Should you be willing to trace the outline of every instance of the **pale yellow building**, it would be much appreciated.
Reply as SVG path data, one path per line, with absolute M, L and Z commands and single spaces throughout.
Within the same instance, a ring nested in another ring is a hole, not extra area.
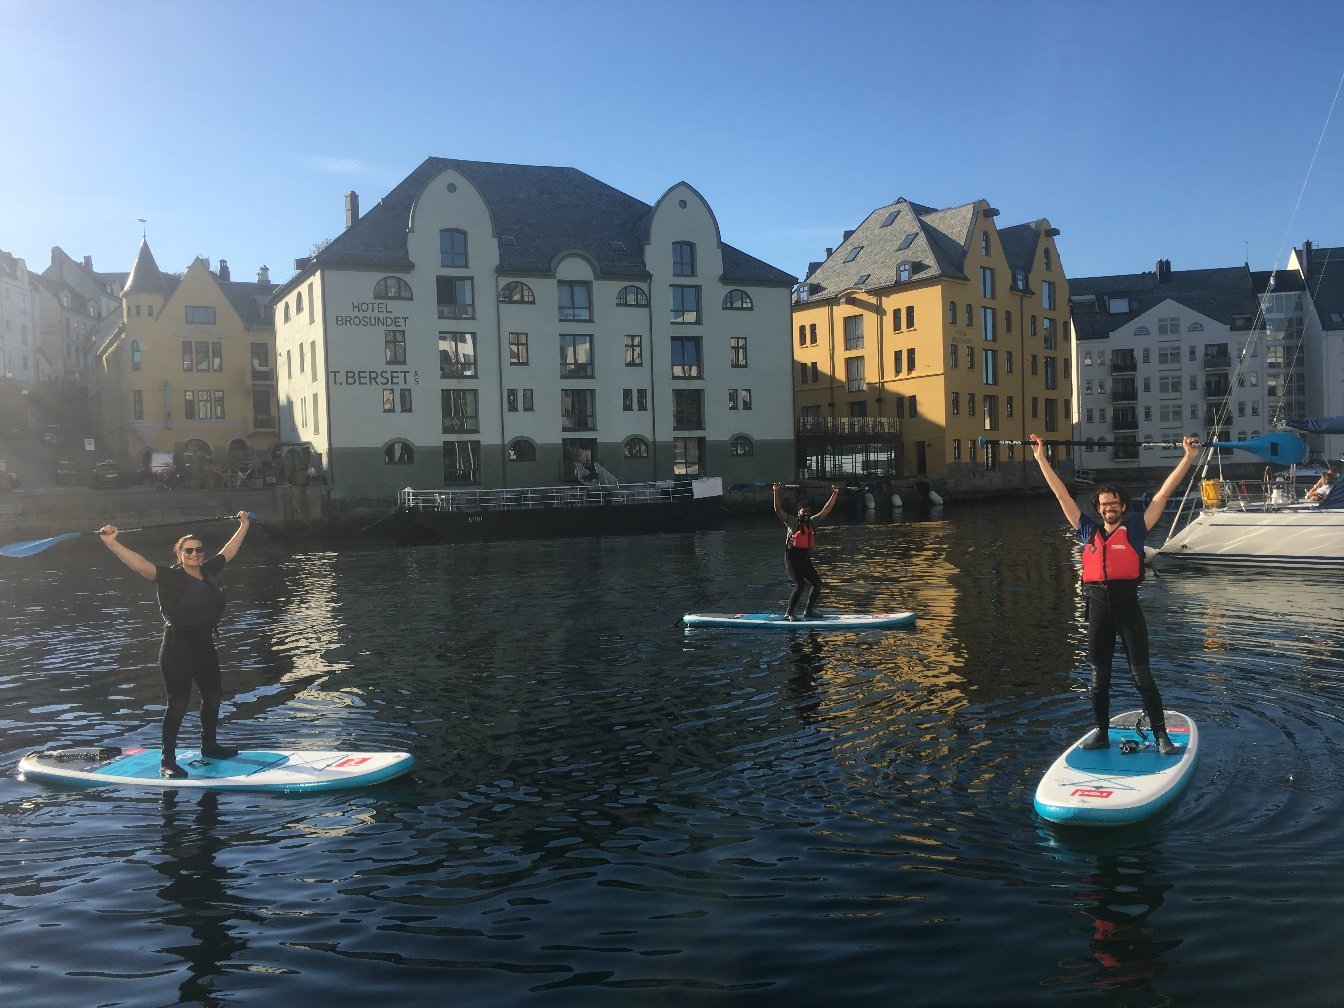
M 1056 439 L 1071 438 L 1071 373 L 1068 333 L 1068 285 L 1054 240 L 1059 233 L 1045 219 L 1001 229 L 996 226 L 997 210 L 984 200 L 940 210 L 901 200 L 874 211 L 821 262 L 811 264 L 807 278 L 796 288 L 793 309 L 794 392 L 799 475 L 808 477 L 954 475 L 960 466 L 993 470 L 1024 457 L 1023 448 L 980 441 L 1023 440 L 1032 432 Z
M 274 289 L 263 269 L 256 282 L 232 282 L 225 260 L 214 273 L 206 260 L 197 258 L 182 276 L 160 272 L 147 243 L 143 241 L 122 295 L 122 318 L 114 333 L 98 348 L 102 453 L 132 470 L 141 467 L 151 452 L 174 452 L 209 461 L 225 475 L 269 449 L 277 437 L 274 328 L 268 301 Z

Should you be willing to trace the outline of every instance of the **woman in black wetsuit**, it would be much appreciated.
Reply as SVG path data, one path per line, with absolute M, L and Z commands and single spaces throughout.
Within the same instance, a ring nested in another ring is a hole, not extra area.
M 170 565 L 156 564 L 118 542 L 118 528 L 108 524 L 98 531 L 104 543 L 128 568 L 156 583 L 160 609 L 165 621 L 159 659 L 168 701 L 162 724 L 161 777 L 173 779 L 185 778 L 187 773 L 176 761 L 176 740 L 195 684 L 201 694 L 201 756 L 220 760 L 237 755 L 237 750 L 217 743 L 217 723 L 222 694 L 221 674 L 213 637 L 225 606 L 224 587 L 219 575 L 238 552 L 250 526 L 250 516 L 244 511 L 238 513 L 239 528 L 215 556 L 207 560 L 202 540 L 194 535 L 183 536 L 173 547 L 177 563 Z
M 785 564 L 792 590 L 784 618 L 791 621 L 798 619 L 794 611 L 806 585 L 810 589 L 803 616 L 810 618 L 818 616 L 816 609 L 821 594 L 822 582 L 811 560 L 811 552 L 815 544 L 815 522 L 823 520 L 831 513 L 838 499 L 841 486 L 832 484 L 830 498 L 817 514 L 812 515 L 810 505 L 800 503 L 795 516 L 791 516 L 783 509 L 780 496 L 782 484 L 776 483 L 773 487 L 773 502 L 776 514 L 787 527 Z

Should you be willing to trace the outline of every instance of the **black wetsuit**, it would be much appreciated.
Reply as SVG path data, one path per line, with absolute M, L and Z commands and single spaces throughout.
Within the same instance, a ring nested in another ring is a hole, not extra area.
M 201 564 L 202 580 L 185 573 L 180 566 L 155 565 L 158 600 L 165 623 L 159 658 L 167 699 L 162 729 L 162 745 L 165 760 L 171 760 L 175 752 L 178 733 L 190 700 L 193 682 L 201 695 L 200 715 L 203 746 L 214 746 L 222 691 L 220 668 L 214 640 L 215 632 L 225 606 L 224 587 L 219 577 L 228 562 L 222 555 L 217 555 Z
M 804 539 L 810 542 L 815 540 L 815 528 L 809 518 L 806 522 L 794 519 L 787 522 L 785 566 L 792 589 L 786 612 L 792 615 L 805 587 L 810 589 L 804 613 L 809 616 L 815 615 L 822 588 L 822 581 L 812 562 L 811 548 L 793 545 L 796 539 Z

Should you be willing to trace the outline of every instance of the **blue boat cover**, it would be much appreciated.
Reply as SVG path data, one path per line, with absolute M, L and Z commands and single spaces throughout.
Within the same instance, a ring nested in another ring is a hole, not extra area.
M 1318 418 L 1292 419 L 1284 420 L 1287 427 L 1315 434 L 1337 434 L 1344 433 L 1344 416 Z

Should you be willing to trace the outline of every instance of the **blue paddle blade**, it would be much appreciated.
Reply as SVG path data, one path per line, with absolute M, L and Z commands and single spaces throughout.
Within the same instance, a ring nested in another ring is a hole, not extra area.
M 80 537 L 84 532 L 72 532 L 52 537 L 15 543 L 0 547 L 0 556 L 15 558 L 21 558 L 31 556 L 41 552 L 61 542 Z
M 1228 448 L 1249 452 L 1271 463 L 1283 465 L 1294 465 L 1304 460 L 1308 453 L 1308 447 L 1303 440 L 1295 434 L 1288 432 L 1274 432 L 1243 441 L 1226 442 L 1222 441 L 1209 442 L 1209 447 Z

